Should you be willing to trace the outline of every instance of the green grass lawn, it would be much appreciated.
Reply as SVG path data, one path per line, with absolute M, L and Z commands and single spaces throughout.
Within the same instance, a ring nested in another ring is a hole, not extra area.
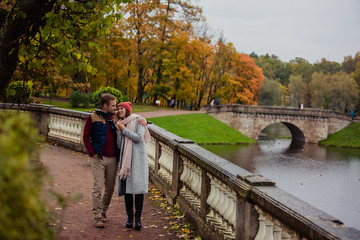
M 94 110 L 94 105 L 90 105 L 90 107 L 86 108 L 80 107 L 82 108 L 73 108 L 70 103 L 69 101 L 66 101 L 52 100 L 50 104 L 50 100 L 42 100 L 43 105 L 44 104 L 52 105 L 56 107 L 73 110 L 86 112 L 90 112 Z M 135 112 L 140 112 L 155 111 L 161 109 L 163 109 L 159 107 L 150 105 L 143 105 L 133 104 L 132 107 L 132 111 Z
M 232 128 L 211 116 L 206 114 L 187 114 L 183 115 L 179 115 L 162 117 L 150 118 L 148 119 L 155 124 L 179 136 L 186 139 L 190 139 L 199 144 L 242 144 L 255 143 L 255 141 Z
M 319 142 L 320 145 L 331 146 L 339 147 L 360 148 L 360 122 L 355 122 L 357 123 L 353 123 L 347 127 L 340 131 L 333 134 L 329 135 L 327 139 L 324 140 Z

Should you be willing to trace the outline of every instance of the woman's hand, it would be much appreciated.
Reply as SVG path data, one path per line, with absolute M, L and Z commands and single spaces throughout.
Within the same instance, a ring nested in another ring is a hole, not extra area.
M 139 123 L 139 124 L 145 127 L 147 124 L 147 120 L 144 118 L 143 118 L 137 122 Z
M 116 121 L 115 126 L 118 131 L 123 131 L 125 127 L 124 125 L 119 122 L 117 122 Z

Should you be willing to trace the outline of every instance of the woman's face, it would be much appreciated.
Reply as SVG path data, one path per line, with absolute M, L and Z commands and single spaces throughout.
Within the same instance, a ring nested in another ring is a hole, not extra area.
M 124 107 L 120 106 L 118 112 L 118 116 L 121 118 L 125 118 L 126 116 L 126 109 Z

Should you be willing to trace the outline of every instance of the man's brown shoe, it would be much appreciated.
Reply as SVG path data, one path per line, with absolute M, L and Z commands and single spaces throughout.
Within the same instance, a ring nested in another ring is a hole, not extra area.
M 102 217 L 101 220 L 104 224 L 105 223 L 107 222 L 107 218 L 106 213 L 102 213 Z
M 96 218 L 94 222 L 94 227 L 99 228 L 104 228 L 104 223 L 101 218 Z

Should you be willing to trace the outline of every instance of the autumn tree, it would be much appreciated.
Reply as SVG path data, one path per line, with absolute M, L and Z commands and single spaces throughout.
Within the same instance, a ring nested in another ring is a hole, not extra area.
M 189 68 L 191 72 L 191 76 L 193 80 L 195 97 L 192 104 L 196 110 L 200 108 L 204 99 L 206 99 L 206 93 L 208 89 L 210 82 L 210 78 L 214 70 L 214 57 L 213 50 L 214 46 L 211 45 L 210 42 L 206 42 L 200 39 L 201 38 L 197 38 L 192 41 L 188 49 L 191 53 L 191 57 L 189 60 Z
M 211 76 L 208 89 L 207 100 L 208 105 L 212 100 L 216 98 L 220 98 L 226 96 L 228 88 L 224 87 L 231 77 L 230 73 L 233 66 L 232 61 L 232 55 L 236 54 L 236 50 L 231 42 L 227 44 L 220 38 L 215 47 L 214 64 L 214 70 Z
M 193 35 L 193 27 L 194 23 L 200 21 L 202 18 L 201 14 L 202 10 L 197 6 L 192 5 L 190 0 L 182 1 L 184 0 L 167 0 L 163 1 L 156 1 L 157 5 L 155 9 L 155 17 L 157 20 L 156 34 L 155 35 L 156 43 L 153 47 L 155 48 L 154 55 L 154 81 L 150 89 L 151 95 L 153 98 L 153 105 L 160 95 L 164 97 L 164 91 L 166 91 L 166 81 L 163 77 L 165 69 L 164 70 L 163 61 L 168 51 L 170 40 L 174 35 L 171 33 L 177 32 L 182 35 L 184 34 Z
M 156 33 L 156 25 L 157 23 L 154 17 L 155 11 L 157 5 L 156 1 L 150 0 L 136 0 L 125 6 L 124 10 L 126 17 L 122 19 L 120 24 L 124 33 L 124 37 L 130 40 L 132 60 L 136 69 L 137 83 L 137 98 L 134 100 L 141 104 L 144 98 L 145 88 L 152 80 L 154 73 L 151 69 L 150 66 L 154 60 L 154 55 L 150 52 L 154 50 L 155 41 L 154 36 Z
M 120 22 L 116 22 L 113 26 L 109 35 L 102 38 L 97 41 L 100 48 L 103 50 L 101 55 L 94 55 L 91 59 L 91 63 L 97 70 L 97 74 L 94 76 L 90 76 L 92 88 L 94 90 L 99 89 L 97 88 L 108 86 L 116 88 L 127 95 L 131 95 L 132 86 L 134 82 L 131 77 L 132 76 L 131 69 L 132 63 L 131 48 L 131 44 L 129 40 L 125 38 L 120 25 Z
M 169 40 L 169 45 L 166 51 L 164 51 L 163 68 L 163 77 L 167 80 L 165 86 L 162 88 L 166 88 L 164 93 L 168 95 L 168 98 L 175 98 L 177 101 L 180 107 L 184 108 L 186 104 L 190 104 L 194 99 L 194 87 L 192 75 L 190 68 L 190 61 L 192 58 L 192 54 L 190 46 L 191 44 L 190 35 L 185 32 L 178 30 L 171 34 L 174 34 Z M 164 96 L 165 100 L 167 97 Z
M 261 84 L 265 78 L 263 74 L 262 69 L 257 66 L 254 61 L 249 55 L 237 53 L 234 56 L 232 60 L 234 65 L 231 74 L 232 74 L 232 78 L 229 82 L 232 89 L 230 93 L 232 97 L 232 102 L 236 103 L 252 105 L 256 105 L 259 96 Z
M 353 56 L 355 57 L 350 56 L 352 55 L 344 57 L 344 61 L 342 62 L 342 66 L 347 74 L 350 74 L 354 72 L 356 68 L 357 63 L 360 62 L 360 52 L 358 52 Z

